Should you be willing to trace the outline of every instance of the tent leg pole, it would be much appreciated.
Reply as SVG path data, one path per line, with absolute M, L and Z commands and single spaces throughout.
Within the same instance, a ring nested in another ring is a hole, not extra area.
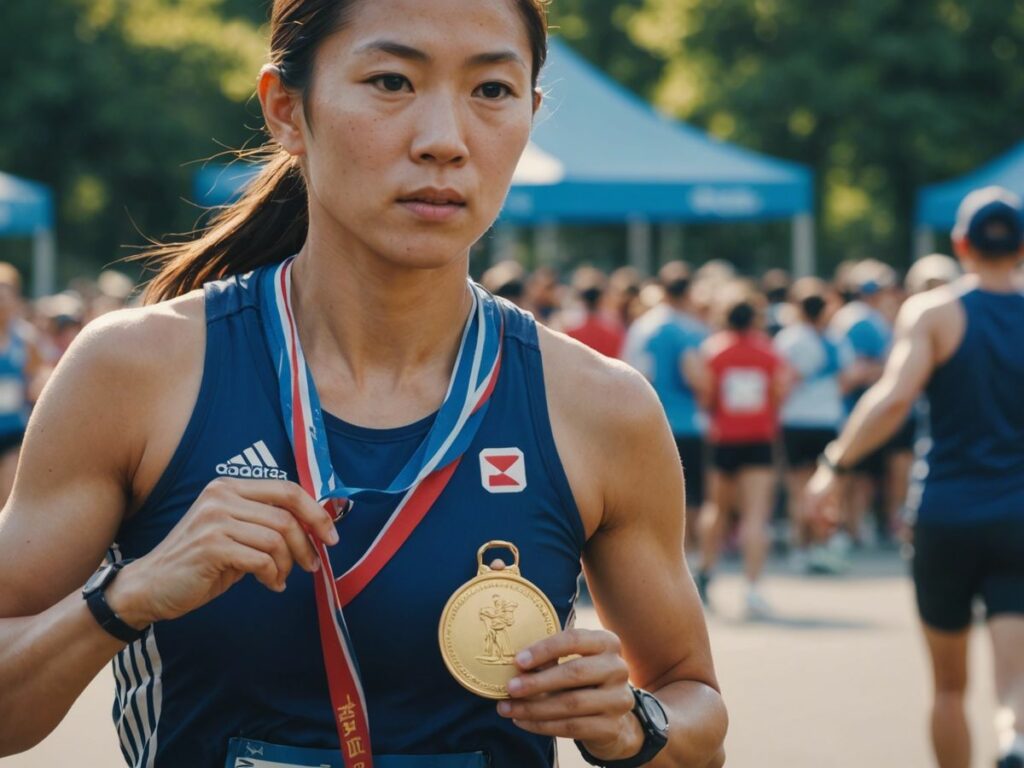
M 537 266 L 557 266 L 560 259 L 559 246 L 559 229 L 557 223 L 545 223 L 537 226 L 534 231 L 534 247 Z
M 490 264 L 494 265 L 505 260 L 518 260 L 517 246 L 518 244 L 517 231 L 514 225 L 502 223 L 497 223 L 495 227 L 490 253 Z
M 815 244 L 814 239 L 814 217 L 809 214 L 798 214 L 792 218 L 792 239 L 791 272 L 796 277 L 814 275 L 816 271 Z
M 642 218 L 631 218 L 628 223 L 628 252 L 629 264 L 639 272 L 642 277 L 649 276 L 651 267 L 651 225 L 649 221 Z
M 659 252 L 659 266 L 674 260 L 682 259 L 684 255 L 683 238 L 683 228 L 681 224 L 677 223 L 667 223 L 662 225 L 661 238 Z
M 49 229 L 37 229 L 33 235 L 33 258 L 32 297 L 37 298 L 55 293 L 56 249 L 55 237 L 53 231 Z
M 914 245 L 914 258 L 916 259 L 934 252 L 936 246 L 934 232 L 928 226 L 922 225 L 915 230 Z

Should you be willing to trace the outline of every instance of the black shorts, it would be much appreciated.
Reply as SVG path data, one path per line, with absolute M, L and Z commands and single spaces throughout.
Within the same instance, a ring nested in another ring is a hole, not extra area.
M 915 416 L 911 415 L 894 435 L 887 442 L 863 459 L 853 468 L 854 472 L 870 475 L 877 478 L 884 476 L 887 471 L 888 458 L 892 453 L 913 451 L 917 432 L 917 422 Z
M 804 468 L 815 464 L 827 445 L 836 438 L 837 434 L 834 429 L 826 428 L 787 428 L 783 428 L 783 444 L 787 463 L 790 469 Z
M 914 451 L 917 429 L 917 421 L 916 416 L 913 412 L 906 420 L 900 429 L 889 441 L 885 447 L 888 453 Z
M 695 510 L 703 505 L 705 496 L 704 484 L 705 462 L 704 457 L 705 447 L 703 439 L 699 436 L 675 436 L 675 442 L 680 458 L 684 474 L 687 509 Z
M 746 468 L 770 468 L 774 466 L 773 455 L 773 445 L 769 442 L 721 444 L 713 446 L 712 465 L 716 470 L 726 474 L 731 474 Z
M 937 630 L 954 631 L 962 630 L 970 624 L 974 597 L 983 599 L 988 619 L 1000 614 L 1024 614 L 1024 516 L 1014 519 L 968 525 L 946 525 L 926 522 L 915 525 L 913 572 L 918 609 L 924 624 Z

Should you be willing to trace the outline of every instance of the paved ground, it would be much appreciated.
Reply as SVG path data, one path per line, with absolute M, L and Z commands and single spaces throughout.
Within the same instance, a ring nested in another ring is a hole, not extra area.
M 742 768 L 878 768 L 931 765 L 925 717 L 929 685 L 922 644 L 913 617 L 912 591 L 896 556 L 863 558 L 851 574 L 839 579 L 792 578 L 780 567 L 766 584 L 766 593 L 778 610 L 778 620 L 751 624 L 741 620 L 741 581 L 734 575 L 725 575 L 711 588 L 716 610 L 708 617 L 714 653 L 732 719 L 727 746 L 729 767 Z M 105 672 L 92 684 L 59 728 L 41 746 L 20 756 L 0 760 L 4 768 L 102 767 L 122 765 L 109 718 L 111 681 Z M 993 765 L 991 660 L 987 639 L 978 632 L 972 647 L 971 718 L 975 734 L 975 767 Z M 562 750 L 562 768 L 581 768 L 585 765 L 570 742 Z M 581 611 L 581 624 L 597 622 L 591 609 Z

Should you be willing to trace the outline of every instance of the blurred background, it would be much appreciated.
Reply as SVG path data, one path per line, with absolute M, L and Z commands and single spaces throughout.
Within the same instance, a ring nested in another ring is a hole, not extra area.
M 1024 99 L 1024 6 L 1016 0 L 848 0 L 824 4 L 807 0 L 556 0 L 550 7 L 555 34 L 587 62 L 665 115 L 684 121 L 711 138 L 799 164 L 808 170 L 818 269 L 827 272 L 843 259 L 873 256 L 903 268 L 915 253 L 916 204 L 922 186 L 969 172 L 1013 147 L 1022 137 L 1019 109 Z M 190 230 L 201 215 L 196 179 L 205 162 L 224 163 L 222 153 L 258 142 L 261 119 L 253 95 L 255 75 L 264 57 L 266 2 L 248 0 L 12 0 L 0 10 L 5 97 L 0 104 L 0 171 L 44 184 L 52 198 L 57 250 L 57 284 L 98 270 L 150 239 Z M 711 211 L 674 220 L 663 210 L 651 236 L 655 257 L 663 238 L 694 262 L 725 257 L 747 271 L 790 265 L 792 227 L 786 213 L 722 226 Z M 607 268 L 627 263 L 630 216 L 617 219 L 583 222 L 566 217 L 558 237 L 556 261 L 570 265 L 584 260 Z M 0 257 L 29 269 L 31 248 L 21 238 L 0 239 Z M 533 267 L 551 241 L 519 230 L 520 258 Z M 573 96 L 548 79 L 554 102 Z M 591 112 L 593 127 L 609 116 Z

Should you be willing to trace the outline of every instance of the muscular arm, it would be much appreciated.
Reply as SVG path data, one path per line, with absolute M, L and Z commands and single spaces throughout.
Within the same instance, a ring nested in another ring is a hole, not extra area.
M 941 351 L 936 346 L 936 326 L 941 323 L 941 315 L 956 311 L 952 305 L 936 306 L 934 297 L 927 294 L 907 300 L 897 319 L 895 340 L 881 377 L 859 400 L 840 436 L 829 451 L 829 460 L 842 466 L 852 466 L 892 437 L 906 419 L 911 408 L 931 377 Z M 947 331 L 952 331 L 949 323 L 944 323 Z
M 728 720 L 715 675 L 701 605 L 683 556 L 684 504 L 683 478 L 675 446 L 659 402 L 648 384 L 633 371 L 595 359 L 584 353 L 563 355 L 545 350 L 546 379 L 559 448 L 589 535 L 584 554 L 584 569 L 602 625 L 618 636 L 632 683 L 655 693 L 669 711 L 670 743 L 651 764 L 658 768 L 719 766 L 724 760 L 722 745 Z M 631 715 L 624 719 L 621 738 L 630 743 L 633 755 L 639 748 L 639 725 Z M 546 361 L 560 357 L 556 366 Z
M 605 446 L 615 446 L 601 475 L 609 479 L 606 495 L 604 521 L 587 544 L 583 564 L 602 624 L 620 637 L 633 684 L 656 693 L 670 715 L 670 742 L 651 766 L 718 766 L 725 760 L 722 748 L 727 719 L 715 674 L 701 605 L 683 556 L 684 504 L 683 480 L 676 450 L 657 400 L 643 382 L 626 380 L 619 383 L 623 391 L 617 402 L 630 404 L 611 417 Z
M 29 424 L 13 492 L 0 517 L 0 702 L 0 756 L 32 747 L 59 723 L 75 699 L 103 665 L 124 645 L 100 629 L 77 592 L 100 562 L 128 508 L 133 476 L 146 446 L 145 421 L 154 383 L 152 372 L 159 355 L 171 354 L 175 345 L 165 338 L 166 318 L 142 320 L 123 313 L 93 324 L 73 345 L 45 389 Z

